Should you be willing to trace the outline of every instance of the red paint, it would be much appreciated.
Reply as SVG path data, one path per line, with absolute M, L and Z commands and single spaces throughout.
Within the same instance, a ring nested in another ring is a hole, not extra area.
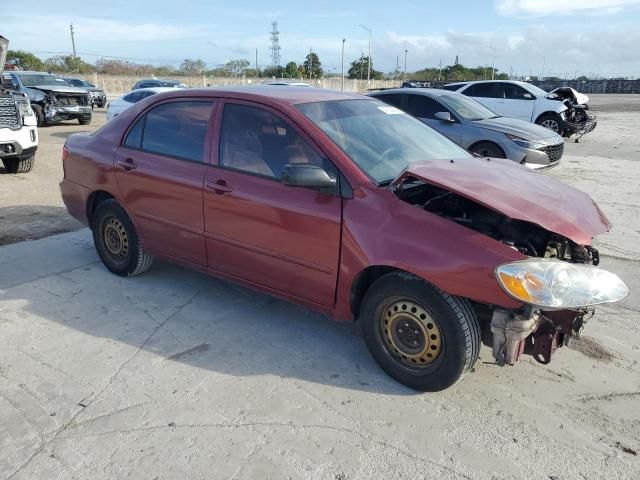
M 110 194 L 125 208 L 150 252 L 192 267 L 231 279 L 332 314 L 337 319 L 351 318 L 351 292 L 361 273 L 369 266 L 390 266 L 416 274 L 449 293 L 510 309 L 521 305 L 503 292 L 493 274 L 496 265 L 526 257 L 498 241 L 400 201 L 390 190 L 378 187 L 319 129 L 293 106 L 297 103 L 345 99 L 366 99 L 358 95 L 309 88 L 259 87 L 250 89 L 182 90 L 152 96 L 131 107 L 92 135 L 80 134 L 69 136 L 61 192 L 70 214 L 87 224 L 91 194 L 98 191 Z M 218 167 L 218 147 L 223 103 L 229 101 L 240 101 L 274 111 L 297 129 L 318 152 L 331 160 L 353 189 L 352 199 L 286 186 L 273 180 Z M 451 189 L 510 215 L 589 243 L 590 237 L 608 228 L 608 222 L 586 196 L 557 181 L 515 168 L 506 173 L 499 162 L 472 159 L 450 165 L 421 164 L 411 168 L 411 174 Z M 215 100 L 207 137 L 204 163 L 188 162 L 133 150 L 121 145 L 129 126 L 146 110 L 165 101 L 192 99 Z

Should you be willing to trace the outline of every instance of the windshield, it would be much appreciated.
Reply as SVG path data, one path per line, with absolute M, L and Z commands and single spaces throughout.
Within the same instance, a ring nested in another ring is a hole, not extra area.
M 463 119 L 473 121 L 493 118 L 497 118 L 498 115 L 478 102 L 462 94 L 452 94 L 448 95 L 442 95 L 438 97 L 441 102 L 452 110 Z
M 44 74 L 23 74 L 19 75 L 22 82 L 26 87 L 38 86 L 42 85 L 55 86 L 70 86 L 67 82 L 60 78 L 58 78 L 52 75 Z
M 541 96 L 543 97 L 547 95 L 549 93 L 544 90 L 532 84 L 528 83 L 527 83 L 525 88 L 529 90 L 532 93 L 537 96 Z
M 375 100 L 341 100 L 303 104 L 295 106 L 329 136 L 335 144 L 341 148 L 354 163 L 379 185 L 390 182 L 411 164 L 421 161 L 436 159 L 446 160 L 471 156 L 468 152 L 418 120 L 396 108 Z

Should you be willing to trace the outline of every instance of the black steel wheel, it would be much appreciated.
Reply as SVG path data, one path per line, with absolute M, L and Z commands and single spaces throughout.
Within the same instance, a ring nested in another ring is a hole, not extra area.
M 387 274 L 376 281 L 366 293 L 359 316 L 365 341 L 374 359 L 392 378 L 409 387 L 421 391 L 438 391 L 450 387 L 472 368 L 478 357 L 480 345 L 480 327 L 476 314 L 468 300 L 447 294 L 415 276 L 404 272 Z
M 153 261 L 153 257 L 146 252 L 129 217 L 121 206 L 112 198 L 99 204 L 93 216 L 91 224 L 95 247 L 104 265 L 113 273 L 123 276 L 131 276 L 139 274 L 149 269 Z

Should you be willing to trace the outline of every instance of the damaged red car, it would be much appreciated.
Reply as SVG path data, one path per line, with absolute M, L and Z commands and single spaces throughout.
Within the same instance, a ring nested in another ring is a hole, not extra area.
M 499 364 L 512 364 L 525 353 L 547 364 L 553 352 L 581 331 L 587 314 L 594 305 L 621 300 L 629 293 L 625 284 L 615 275 L 598 268 L 599 256 L 591 240 L 611 227 L 606 217 L 587 194 L 507 160 L 475 157 L 424 124 L 397 109 L 369 97 L 318 89 L 267 87 L 189 90 L 159 94 L 145 99 L 92 134 L 72 134 L 63 150 L 64 177 L 60 191 L 69 212 L 92 229 L 96 249 L 103 263 L 114 274 L 129 276 L 145 272 L 157 256 L 244 284 L 327 313 L 337 320 L 359 320 L 371 355 L 392 378 L 419 391 L 447 389 L 471 369 L 478 357 L 483 332 L 492 338 L 494 357 Z

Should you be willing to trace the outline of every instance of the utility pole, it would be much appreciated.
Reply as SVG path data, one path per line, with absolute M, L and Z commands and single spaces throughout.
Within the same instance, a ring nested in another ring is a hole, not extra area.
M 494 80 L 495 68 L 495 59 L 496 51 L 495 47 L 492 46 L 490 47 L 493 52 L 493 60 L 492 71 L 491 80 Z
M 312 50 L 310 47 L 309 60 L 309 77 L 310 81 L 312 79 L 313 71 L 313 59 L 311 55 L 312 54 Z
M 363 78 L 363 62 L 364 54 L 365 53 L 361 52 L 360 67 L 360 79 L 362 82 Z
M 73 56 L 76 57 L 76 49 L 75 45 L 74 30 L 73 23 L 71 23 L 70 26 L 70 30 L 72 45 L 73 52 Z
M 258 77 L 258 50 L 256 47 L 255 52 L 255 75 L 257 79 Z
M 396 60 L 396 67 L 395 71 L 394 80 L 397 80 L 397 78 L 399 74 L 399 55 L 397 55 Z
M 404 64 L 404 76 L 403 80 L 407 81 L 406 80 L 407 66 L 407 55 L 408 51 L 409 50 L 405 49 Z
M 442 61 L 440 58 L 439 65 L 439 71 L 438 80 L 440 83 L 441 79 L 442 65 Z
M 371 54 L 372 32 L 370 28 L 364 25 L 360 25 L 363 29 L 367 30 L 369 35 L 368 56 L 368 66 L 367 79 L 368 83 L 370 81 L 371 69 L 371 62 L 372 64 Z
M 342 40 L 342 44 L 341 65 L 341 91 L 344 91 L 344 79 L 345 81 L 344 72 L 344 56 L 345 44 L 346 40 L 344 37 Z

